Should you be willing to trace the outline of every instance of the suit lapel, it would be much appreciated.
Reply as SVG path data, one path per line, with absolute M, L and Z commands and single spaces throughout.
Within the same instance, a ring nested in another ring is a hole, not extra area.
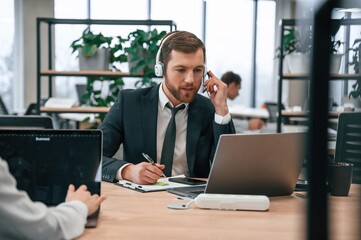
M 158 102 L 158 96 L 159 84 L 158 87 L 154 87 L 145 95 L 141 95 L 141 101 L 142 125 L 144 136 L 144 141 L 145 149 L 152 159 L 156 159 L 156 146 L 157 138 L 156 140 L 157 134 L 156 135 L 157 128 L 157 124 Z
M 197 144 L 200 134 L 201 130 L 200 126 L 202 126 L 202 112 L 200 111 L 198 102 L 196 97 L 189 105 L 188 113 L 187 132 L 187 139 L 186 148 L 187 160 L 191 176 L 194 168 L 195 159 L 196 155 L 196 148 Z

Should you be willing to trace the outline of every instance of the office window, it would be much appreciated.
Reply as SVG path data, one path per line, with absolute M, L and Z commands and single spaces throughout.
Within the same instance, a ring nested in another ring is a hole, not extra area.
M 253 23 L 254 1 L 246 1 L 230 0 L 226 1 L 220 0 L 211 0 L 207 2 L 207 20 L 206 32 L 207 62 L 208 68 L 214 72 L 219 78 L 225 71 L 232 71 L 240 75 L 242 79 L 242 87 L 240 91 L 240 95 L 233 101 L 229 104 L 241 104 L 247 106 L 251 105 L 252 58 L 253 38 Z M 277 86 L 272 86 L 274 57 L 275 19 L 275 2 L 271 1 L 258 1 L 258 20 L 257 25 L 258 29 L 257 36 L 257 56 L 256 60 L 257 68 L 256 78 L 257 82 L 256 97 L 256 107 L 260 107 L 263 102 L 272 98 L 272 89 Z
M 148 10 L 148 0 L 137 0 L 133 1 L 125 0 L 91 0 L 90 3 L 91 18 L 96 19 L 115 19 L 119 20 L 123 19 L 132 20 L 136 20 L 138 19 L 143 20 L 148 18 L 147 14 Z
M 134 1 L 124 0 L 91 0 L 90 15 L 91 19 L 104 19 L 127 20 L 144 20 L 148 19 L 148 0 L 138 0 Z M 148 30 L 148 26 L 131 26 L 121 25 L 117 26 L 113 25 L 108 26 L 104 25 L 95 25 L 91 28 L 96 32 L 101 32 L 109 36 L 120 36 L 126 39 L 129 33 L 139 29 L 146 31 Z M 123 78 L 124 82 L 124 88 L 134 88 L 136 82 L 141 78 Z M 122 71 L 129 72 L 128 64 L 124 63 L 119 66 Z M 108 82 L 104 82 L 102 86 L 105 90 Z
M 55 0 L 55 18 L 87 18 L 88 2 L 90 2 L 89 17 L 93 19 L 148 19 L 149 17 L 153 20 L 172 20 L 176 22 L 178 29 L 192 32 L 205 41 L 207 49 L 207 67 L 220 77 L 226 71 L 231 70 L 241 75 L 243 80 L 240 95 L 233 103 L 251 106 L 251 98 L 253 31 L 253 21 L 254 1 L 220 0 L 210 0 L 206 1 L 200 0 L 139 0 L 135 1 L 123 0 L 87 0 L 71 2 L 59 0 Z M 257 69 L 256 77 L 257 83 L 257 98 L 256 106 L 260 106 L 265 100 L 271 100 L 272 90 L 277 86 L 272 86 L 274 57 L 275 19 L 275 1 L 258 1 L 258 14 Z M 69 46 L 72 40 L 77 38 L 85 27 L 65 29 L 70 27 L 66 25 L 59 27 L 56 36 L 56 66 L 58 70 L 75 70 L 77 66 L 76 55 L 71 55 Z M 93 26 L 91 30 L 109 35 L 119 35 L 126 37 L 128 33 L 136 29 L 136 27 L 98 26 Z M 72 86 L 63 81 L 57 81 L 56 93 L 64 96 L 71 91 L 76 94 Z M 126 79 L 126 88 L 133 87 L 135 79 Z M 73 11 L 69 12 L 67 5 L 77 3 Z M 203 21 L 204 5 L 206 13 L 206 25 L 204 30 Z M 205 31 L 205 39 L 202 38 Z M 59 30 L 64 26 L 64 30 Z
M 139 0 L 135 1 L 123 0 L 91 0 L 90 11 L 90 18 L 95 19 L 104 19 L 127 20 L 144 20 L 148 19 L 148 0 Z M 109 26 L 103 25 L 98 26 L 94 26 L 92 29 L 97 32 L 101 32 L 104 34 L 111 36 L 115 36 L 119 35 L 125 38 L 131 32 L 139 28 L 146 30 L 146 27 L 136 26 L 115 26 L 113 25 Z
M 71 42 L 80 37 L 82 32 L 86 27 L 86 25 L 67 25 L 57 24 L 55 27 L 55 69 L 59 71 L 69 70 L 78 70 L 78 60 L 75 54 L 71 54 L 71 47 L 70 49 Z M 87 0 L 79 0 L 75 1 L 71 0 L 54 0 L 54 12 L 55 18 L 79 19 L 83 19 L 87 18 Z M 54 92 L 56 97 L 72 98 L 76 99 L 76 94 L 75 83 L 85 83 L 85 78 L 73 77 L 56 77 Z M 69 6 L 73 6 L 70 9 Z
M 80 1 L 64 0 L 55 0 L 55 17 L 58 18 L 83 19 L 89 18 L 94 19 L 115 19 L 119 20 L 138 19 L 147 19 L 147 11 L 148 7 L 147 0 L 139 0 L 135 1 L 123 0 L 93 0 L 89 1 L 85 0 Z M 77 53 L 71 54 L 71 50 L 70 46 L 71 42 L 80 37 L 87 25 L 56 25 L 55 38 L 55 65 L 57 70 L 78 70 L 78 64 Z M 55 93 L 57 97 L 76 98 L 75 83 L 86 83 L 86 78 L 76 77 L 56 77 L 56 82 Z M 96 33 L 101 32 L 105 35 L 110 36 L 120 35 L 125 38 L 129 32 L 133 31 L 137 28 L 135 26 L 121 27 L 112 25 L 108 26 L 104 25 L 93 25 L 91 30 Z M 129 86 L 134 87 L 135 79 L 129 79 Z M 68 9 L 71 4 L 72 8 Z
M 257 42 L 256 71 L 257 69 L 256 76 L 257 85 L 256 88 L 256 107 L 260 107 L 263 103 L 268 101 L 272 101 L 272 97 L 273 89 L 278 87 L 273 85 L 273 79 L 274 61 L 278 61 L 275 58 L 275 48 L 274 50 L 275 42 L 275 24 L 276 3 L 272 1 L 258 1 L 258 10 L 257 33 Z
M 15 27 L 14 4 L 14 0 L 2 0 L 0 11 L 0 95 L 4 102 L 9 112 L 13 112 L 14 107 L 13 102 L 14 93 L 13 95 L 14 81 L 14 33 Z
M 151 18 L 154 20 L 172 20 L 176 22 L 178 30 L 185 30 L 193 33 L 200 38 L 202 38 L 203 25 L 202 21 L 203 17 L 203 0 L 175 0 L 171 1 L 167 0 L 152 0 L 151 11 Z

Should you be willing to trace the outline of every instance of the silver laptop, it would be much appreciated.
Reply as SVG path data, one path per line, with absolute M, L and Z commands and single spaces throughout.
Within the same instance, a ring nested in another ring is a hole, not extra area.
M 78 187 L 83 184 L 87 185 L 88 189 L 91 193 L 100 195 L 101 191 L 100 185 L 101 177 L 102 137 L 102 132 L 99 130 L 44 130 L 33 129 L 23 130 L 18 129 L 8 130 L 0 130 L 0 156 L 8 162 L 9 170 L 16 180 L 18 188 L 27 192 L 30 198 L 34 201 L 40 201 L 49 206 L 54 206 L 64 201 L 70 183 Z M 98 219 L 99 209 L 94 214 L 88 217 L 86 227 L 95 227 Z
M 205 187 L 189 187 L 168 189 L 169 192 L 179 195 L 194 198 L 201 193 L 234 194 L 247 194 L 256 195 L 279 196 L 288 195 L 292 194 L 294 190 L 303 165 L 305 153 L 305 142 L 306 133 L 297 132 L 293 133 L 276 133 L 252 134 L 227 134 L 220 137 L 208 181 Z

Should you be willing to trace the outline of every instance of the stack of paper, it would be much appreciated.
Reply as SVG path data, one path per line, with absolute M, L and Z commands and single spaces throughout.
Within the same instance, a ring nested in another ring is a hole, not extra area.
M 155 184 L 149 185 L 144 185 L 138 184 L 125 180 L 119 180 L 116 184 L 121 186 L 127 188 L 141 192 L 147 192 L 164 191 L 169 188 L 184 187 L 188 185 L 172 182 L 169 181 L 169 178 L 178 177 L 185 177 L 185 175 L 178 175 L 180 176 L 175 176 L 167 178 L 160 178 Z

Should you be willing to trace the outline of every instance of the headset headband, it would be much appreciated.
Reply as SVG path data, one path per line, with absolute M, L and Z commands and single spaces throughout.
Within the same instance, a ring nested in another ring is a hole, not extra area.
M 176 31 L 172 32 L 162 40 L 161 44 L 156 55 L 156 62 L 154 67 L 155 75 L 159 77 L 163 77 L 165 72 L 164 64 L 160 61 L 160 56 L 163 46 L 163 45 L 167 40 L 169 37 L 179 32 L 180 31 Z M 203 76 L 204 78 L 207 74 L 206 64 L 206 60 L 205 59 L 204 68 Z

